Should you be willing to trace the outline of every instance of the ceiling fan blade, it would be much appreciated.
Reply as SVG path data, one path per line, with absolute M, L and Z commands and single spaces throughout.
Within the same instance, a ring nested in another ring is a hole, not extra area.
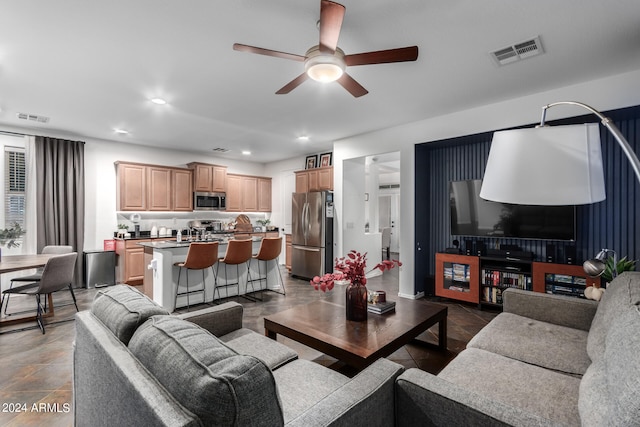
M 400 48 L 347 55 L 344 58 L 347 66 L 352 66 L 374 64 L 390 63 L 411 61 L 415 61 L 418 56 L 418 47 L 415 46 Z
M 321 0 L 321 4 L 320 25 L 319 29 L 320 35 L 320 39 L 319 48 L 321 52 L 331 53 L 335 52 L 337 45 L 343 20 L 345 12 L 345 8 L 343 5 L 327 0 Z
M 297 87 L 305 81 L 306 81 L 308 77 L 306 73 L 303 73 L 287 84 L 275 93 L 278 94 L 287 94 Z
M 336 81 L 341 85 L 350 93 L 356 98 L 367 94 L 369 92 L 354 79 L 346 73 L 343 73 L 341 77 Z
M 232 46 L 234 50 L 239 51 L 275 57 L 297 61 L 304 62 L 305 58 L 304 56 L 266 49 L 247 45 L 236 43 Z

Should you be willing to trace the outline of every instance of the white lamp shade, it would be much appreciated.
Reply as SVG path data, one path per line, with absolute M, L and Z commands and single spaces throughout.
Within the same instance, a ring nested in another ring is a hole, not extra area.
M 605 192 L 599 129 L 598 123 L 575 125 L 532 128 L 495 132 L 493 138 L 480 194 L 480 198 L 505 203 L 535 205 L 570 205 L 594 203 L 605 199 Z

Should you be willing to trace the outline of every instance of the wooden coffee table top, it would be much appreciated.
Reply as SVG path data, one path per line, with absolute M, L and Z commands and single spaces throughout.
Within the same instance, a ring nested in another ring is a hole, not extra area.
M 383 314 L 368 313 L 367 322 L 346 321 L 344 304 L 326 300 L 318 300 L 309 304 L 296 307 L 264 318 L 265 334 L 274 339 L 280 334 L 322 352 L 359 369 L 364 368 L 379 358 L 387 356 L 409 342 L 435 324 L 439 322 L 439 347 L 446 351 L 446 329 L 447 307 L 425 301 L 396 298 L 396 310 Z

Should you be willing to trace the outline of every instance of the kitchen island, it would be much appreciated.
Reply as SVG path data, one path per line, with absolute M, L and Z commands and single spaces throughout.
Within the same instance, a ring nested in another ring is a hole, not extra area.
M 138 243 L 144 250 L 144 261 L 146 268 L 143 286 L 144 293 L 170 312 L 187 305 L 186 296 L 182 295 L 178 297 L 177 307 L 174 307 L 179 268 L 174 266 L 175 263 L 185 261 L 191 241 L 157 240 Z M 224 265 L 215 264 L 212 268 L 219 273 L 217 298 L 224 298 L 246 294 L 255 290 L 266 289 L 265 280 L 248 283 L 247 268 L 241 265 L 239 286 L 223 287 L 226 282 Z M 189 295 L 189 305 L 212 301 L 214 296 L 214 276 L 209 268 L 204 271 L 205 290 L 204 301 L 202 292 Z M 279 266 L 274 262 L 269 262 L 267 270 L 269 289 L 280 291 Z M 202 270 L 189 270 L 189 286 L 191 290 L 201 289 L 203 279 Z M 224 257 L 229 237 L 215 239 L 219 244 L 219 258 Z M 259 278 L 257 260 L 251 260 L 249 271 L 251 279 Z M 227 266 L 228 282 L 234 283 L 238 280 L 235 266 Z M 252 250 L 254 255 L 258 253 L 262 237 L 252 237 Z M 186 291 L 186 281 L 184 271 L 180 283 L 180 292 Z M 259 262 L 263 276 L 265 271 L 265 262 Z

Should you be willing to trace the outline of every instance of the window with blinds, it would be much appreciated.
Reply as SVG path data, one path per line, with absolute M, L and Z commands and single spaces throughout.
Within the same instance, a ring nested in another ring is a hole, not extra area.
M 5 147 L 5 228 L 11 228 L 16 222 L 24 229 L 25 207 L 25 186 L 26 176 L 25 153 L 24 149 L 15 147 Z

